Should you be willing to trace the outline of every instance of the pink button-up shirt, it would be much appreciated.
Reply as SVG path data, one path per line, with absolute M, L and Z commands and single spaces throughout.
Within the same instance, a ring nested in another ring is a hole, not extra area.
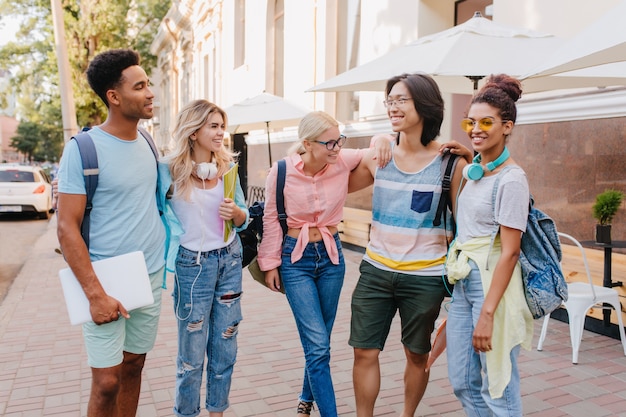
M 342 149 L 335 164 L 329 164 L 313 176 L 307 176 L 303 171 L 304 162 L 298 153 L 286 157 L 286 178 L 284 190 L 285 209 L 288 227 L 302 229 L 291 257 L 293 263 L 301 259 L 304 250 L 309 241 L 309 227 L 316 227 L 320 230 L 326 250 L 334 264 L 339 264 L 339 255 L 334 239 L 327 226 L 335 226 L 341 221 L 348 188 L 349 174 L 359 163 L 366 150 L 358 149 Z M 276 198 L 277 164 L 273 164 L 266 180 L 265 205 L 263 220 L 263 238 L 258 251 L 258 262 L 261 270 L 268 271 L 280 266 L 283 235 L 277 215 Z

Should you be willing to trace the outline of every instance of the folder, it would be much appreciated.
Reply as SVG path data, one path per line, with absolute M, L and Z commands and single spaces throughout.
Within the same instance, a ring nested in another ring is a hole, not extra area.
M 151 284 L 144 257 L 143 252 L 137 251 L 126 254 L 92 262 L 94 270 L 103 288 L 107 294 L 116 299 L 130 312 L 134 309 L 150 305 L 154 303 Z M 59 271 L 59 275 L 71 324 L 75 325 L 84 323 L 92 320 L 88 300 L 80 284 L 70 268 L 66 268 Z
M 236 183 L 238 175 L 238 164 L 234 164 L 223 176 L 224 194 L 224 198 L 229 198 L 235 201 L 236 187 Z M 227 242 L 233 229 L 233 220 L 224 220 L 224 242 Z

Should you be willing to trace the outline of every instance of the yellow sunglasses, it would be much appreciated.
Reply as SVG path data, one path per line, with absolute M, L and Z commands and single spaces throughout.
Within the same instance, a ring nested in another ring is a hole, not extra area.
M 472 131 L 477 123 L 480 130 L 486 132 L 492 129 L 494 124 L 498 122 L 501 123 L 505 123 L 508 121 L 498 121 L 491 118 L 483 118 L 477 121 L 470 118 L 464 118 L 461 122 L 461 129 L 468 133 Z

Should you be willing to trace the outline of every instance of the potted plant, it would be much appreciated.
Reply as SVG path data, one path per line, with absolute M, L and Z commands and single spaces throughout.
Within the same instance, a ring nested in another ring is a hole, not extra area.
M 611 244 L 611 226 L 612 220 L 620 206 L 624 198 L 624 193 L 617 190 L 606 190 L 596 196 L 596 201 L 592 208 L 593 212 L 593 217 L 599 222 L 596 226 L 596 241 L 599 243 Z

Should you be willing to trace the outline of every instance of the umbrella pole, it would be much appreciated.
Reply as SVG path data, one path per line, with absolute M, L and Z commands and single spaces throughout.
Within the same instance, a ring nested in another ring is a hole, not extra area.
M 268 149 L 269 162 L 270 168 L 272 165 L 271 146 L 270 140 L 269 121 L 267 121 L 266 124 L 267 137 Z
M 478 82 L 485 76 L 465 76 L 473 82 L 473 89 L 475 95 L 478 89 Z

